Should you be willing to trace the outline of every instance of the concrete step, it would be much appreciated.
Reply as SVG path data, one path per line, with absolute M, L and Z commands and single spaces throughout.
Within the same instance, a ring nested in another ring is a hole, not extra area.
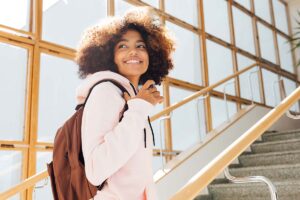
M 270 194 L 267 186 L 263 183 L 247 183 L 243 184 L 225 183 L 218 184 L 212 184 L 208 186 L 209 191 L 213 198 L 213 200 L 266 200 L 270 200 Z M 278 200 L 300 200 L 300 180 L 295 181 L 273 182 L 278 192 Z
M 230 173 L 234 176 L 238 177 L 255 176 L 264 176 L 268 178 L 272 181 L 277 181 L 296 180 L 300 180 L 300 163 L 296 164 L 289 164 L 279 165 L 259 166 L 246 167 L 238 168 L 229 168 Z
M 294 151 L 274 152 L 265 153 L 251 154 L 242 154 L 242 155 L 238 157 L 240 163 L 242 167 L 251 166 L 256 166 L 275 165 L 292 164 L 296 164 L 300 163 L 300 150 L 296 150 L 298 151 Z
M 193 199 L 196 200 L 213 200 L 212 196 L 210 195 L 200 195 L 195 198 Z
M 251 145 L 251 149 L 253 153 L 259 153 L 274 152 L 278 152 L 296 150 L 300 150 L 300 139 L 288 139 L 290 140 L 277 141 L 259 142 L 255 143 Z
M 274 141 L 283 140 L 298 139 L 296 138 L 300 139 L 300 131 L 298 128 L 297 130 L 293 130 L 281 132 L 267 132 L 264 134 L 262 136 L 263 141 Z

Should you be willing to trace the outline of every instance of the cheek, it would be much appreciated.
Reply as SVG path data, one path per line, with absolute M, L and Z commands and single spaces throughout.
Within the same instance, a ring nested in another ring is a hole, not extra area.
M 121 57 L 120 53 L 116 53 L 114 56 L 114 62 L 117 64 L 121 64 L 122 62 L 122 55 Z

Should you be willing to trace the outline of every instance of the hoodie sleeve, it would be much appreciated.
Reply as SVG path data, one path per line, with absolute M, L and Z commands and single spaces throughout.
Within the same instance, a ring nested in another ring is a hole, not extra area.
M 99 185 L 125 164 L 136 151 L 138 147 L 143 141 L 143 129 L 148 116 L 153 107 L 152 104 L 142 99 L 136 98 L 128 101 L 128 109 L 124 114 L 122 121 L 119 122 L 120 113 L 124 106 L 125 101 L 122 97 L 119 89 L 111 83 L 107 82 L 99 85 L 94 88 L 85 106 L 82 122 L 82 147 L 85 163 L 85 169 L 88 180 L 94 185 Z

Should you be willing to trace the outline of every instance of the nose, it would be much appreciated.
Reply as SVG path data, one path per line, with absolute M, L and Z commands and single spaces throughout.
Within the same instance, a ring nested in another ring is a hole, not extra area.
M 135 48 L 131 48 L 133 49 L 130 49 L 129 54 L 130 56 L 134 56 L 137 55 L 137 50 Z

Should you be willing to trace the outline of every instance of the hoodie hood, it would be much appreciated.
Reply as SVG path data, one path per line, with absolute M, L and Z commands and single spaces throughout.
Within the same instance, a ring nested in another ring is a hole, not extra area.
M 88 75 L 84 81 L 77 87 L 76 92 L 76 100 L 77 104 L 83 104 L 88 94 L 91 87 L 96 83 L 104 79 L 112 79 L 120 83 L 129 93 L 131 97 L 135 96 L 135 93 L 133 87 L 128 79 L 121 75 L 117 73 L 110 71 L 102 71 L 92 74 Z

